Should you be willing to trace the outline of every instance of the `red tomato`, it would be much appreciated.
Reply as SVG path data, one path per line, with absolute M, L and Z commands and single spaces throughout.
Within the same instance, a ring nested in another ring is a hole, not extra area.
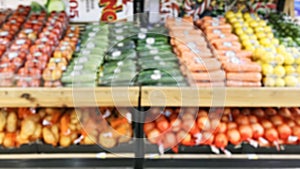
M 29 83 L 25 80 L 21 79 L 22 80 L 18 80 L 17 85 L 17 87 L 29 87 Z
M 22 77 L 28 76 L 29 72 L 29 70 L 25 68 L 21 68 L 20 70 L 19 68 L 18 75 L 20 76 L 24 76 Z
M 40 81 L 39 79 L 34 79 L 30 82 L 29 83 L 30 87 L 39 87 L 41 82 Z

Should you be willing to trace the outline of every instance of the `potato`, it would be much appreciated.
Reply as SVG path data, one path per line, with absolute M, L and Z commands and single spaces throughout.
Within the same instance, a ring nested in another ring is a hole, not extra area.
M 20 146 L 24 144 L 28 144 L 29 143 L 29 139 L 27 138 L 22 138 L 20 134 L 17 134 L 16 139 L 16 146 Z
M 46 115 L 46 110 L 44 109 L 40 109 L 37 114 L 39 115 L 41 119 L 45 117 Z
M 75 131 L 76 129 L 76 125 L 74 124 L 69 124 L 69 128 L 71 131 Z
M 96 136 L 92 135 L 87 135 L 89 136 L 85 136 L 82 142 L 82 144 L 89 145 L 91 145 L 96 144 L 97 140 Z
M 73 110 L 70 114 L 70 120 L 72 124 L 76 124 L 79 123 L 79 117 L 78 117 L 76 112 L 74 111 Z
M 5 137 L 5 133 L 4 132 L 0 132 L 0 145 L 2 145 Z
M 52 127 L 51 125 L 51 130 L 54 135 L 57 141 L 58 139 L 59 141 L 59 129 L 58 125 L 53 125 Z
M 4 111 L 0 111 L 0 132 L 3 132 L 5 128 L 6 124 L 6 114 L 8 114 Z
M 50 128 L 46 127 L 44 127 L 42 131 L 43 139 L 46 144 L 50 144 L 54 146 L 56 146 L 58 142 L 58 138 L 57 140 L 56 137 L 52 132 Z
M 5 137 L 3 141 L 3 146 L 7 148 L 14 148 L 16 145 L 15 141 L 16 139 L 16 134 L 14 133 L 6 133 Z
M 82 129 L 82 126 L 79 122 L 76 126 L 76 129 L 79 133 Z
M 104 147 L 107 148 L 111 148 L 115 147 L 117 143 L 117 139 L 116 139 L 111 136 L 110 135 L 111 132 L 104 132 L 100 134 L 99 137 L 99 144 Z
M 32 115 L 26 118 L 27 119 L 29 119 L 36 123 L 39 123 L 41 120 L 41 118 L 39 114 L 36 114 Z
M 60 137 L 60 141 L 59 142 L 60 146 L 65 147 L 66 147 L 70 146 L 72 141 L 70 136 L 61 135 Z
M 46 108 L 45 111 L 48 115 L 51 115 L 57 112 L 58 111 L 60 110 L 53 108 Z
M 78 138 L 78 134 L 76 133 L 71 133 L 70 137 L 72 141 L 72 142 Z
M 34 141 L 35 141 L 41 138 L 42 136 L 42 125 L 40 124 L 36 124 L 36 127 L 34 132 L 32 136 L 31 135 L 31 140 Z
M 125 135 L 122 135 L 120 136 L 118 141 L 120 142 L 118 143 L 125 143 L 129 142 L 132 138 L 132 136 L 133 132 L 130 128 Z
M 18 122 L 17 115 L 15 112 L 10 112 L 7 117 L 6 130 L 7 132 L 11 132 L 12 133 L 17 131 L 17 126 Z
M 33 135 L 36 129 L 36 123 L 30 119 L 28 118 L 24 120 L 23 120 L 21 124 L 21 130 L 20 135 L 22 139 L 27 139 Z

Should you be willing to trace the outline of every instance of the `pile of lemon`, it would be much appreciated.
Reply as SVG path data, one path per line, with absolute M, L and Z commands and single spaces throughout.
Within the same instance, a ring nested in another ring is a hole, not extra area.
M 298 86 L 300 82 L 300 75 L 300 66 L 296 66 L 300 64 L 300 53 L 298 49 L 292 48 L 287 48 L 279 44 L 279 40 L 275 38 L 271 27 L 267 25 L 267 22 L 261 19 L 257 14 L 253 13 L 245 13 L 243 14 L 240 12 L 235 13 L 230 11 L 225 14 L 225 16 L 228 21 L 232 26 L 235 34 L 239 37 L 241 43 L 244 49 L 253 52 L 253 56 L 252 59 L 257 62 L 262 66 L 262 72 L 264 76 L 264 81 L 263 79 L 264 86 L 273 87 L 282 87 L 287 86 L 291 87 Z

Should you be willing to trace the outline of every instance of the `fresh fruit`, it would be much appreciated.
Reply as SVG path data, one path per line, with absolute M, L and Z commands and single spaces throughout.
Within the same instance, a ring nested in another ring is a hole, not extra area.
M 269 77 L 265 77 L 263 80 L 264 85 L 268 87 L 274 87 L 275 86 L 275 82 L 274 78 Z
M 276 78 L 275 82 L 275 86 L 278 87 L 284 87 L 285 85 L 285 80 L 281 78 Z
M 286 73 L 285 68 L 282 66 L 278 65 L 274 67 L 274 73 L 273 71 L 274 75 L 276 75 L 278 77 L 283 77 Z
M 273 66 L 269 64 L 263 64 L 262 66 L 262 70 L 263 74 L 267 76 L 268 75 L 272 75 L 274 71 Z
M 296 71 L 295 67 L 291 65 L 287 65 L 289 66 L 285 66 L 285 70 L 287 75 L 289 75 L 295 73 Z
M 298 83 L 299 83 L 297 78 L 295 76 L 289 75 L 284 78 L 286 85 L 290 87 L 294 87 L 298 85 Z

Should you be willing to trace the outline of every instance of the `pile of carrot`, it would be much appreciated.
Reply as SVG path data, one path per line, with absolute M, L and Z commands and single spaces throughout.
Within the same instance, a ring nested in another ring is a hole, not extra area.
M 211 49 L 208 44 L 207 40 L 206 40 L 202 31 L 194 27 L 193 21 L 189 18 L 185 18 L 179 19 L 170 18 L 166 20 L 166 26 L 169 30 L 169 33 L 171 37 L 171 43 L 174 51 L 177 55 L 181 64 L 181 69 L 182 73 L 186 76 L 190 84 L 193 85 L 202 87 L 217 86 L 223 86 L 225 85 L 224 81 L 226 77 L 225 78 L 225 73 L 221 68 L 221 64 L 214 56 Z
M 251 61 L 252 54 L 253 53 L 245 50 L 242 50 L 242 46 L 239 41 L 238 37 L 232 33 L 232 28 L 230 24 L 226 23 L 226 19 L 222 17 L 214 18 L 208 16 L 196 21 L 196 25 L 204 32 L 208 40 L 212 46 L 215 55 L 222 64 L 222 68 L 226 71 L 226 86 L 235 87 L 260 87 L 262 78 L 261 71 L 261 66 L 255 62 Z

